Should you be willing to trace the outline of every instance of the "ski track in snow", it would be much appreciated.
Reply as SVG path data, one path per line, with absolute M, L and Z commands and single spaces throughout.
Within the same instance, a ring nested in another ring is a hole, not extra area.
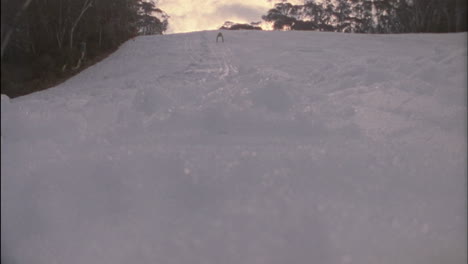
M 463 263 L 467 261 L 466 248 L 466 33 L 444 34 L 361 35 L 311 32 L 225 32 L 225 43 L 216 43 L 216 31 L 206 31 L 153 37 L 147 36 L 126 42 L 114 54 L 55 88 L 11 100 L 2 94 L 1 139 L 2 263 L 56 263 L 233 263 L 319 263 L 324 264 Z

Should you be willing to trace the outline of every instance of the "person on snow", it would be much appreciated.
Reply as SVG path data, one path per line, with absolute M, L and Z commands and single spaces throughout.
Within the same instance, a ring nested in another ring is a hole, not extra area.
M 224 41 L 224 40 L 223 36 L 221 32 L 219 32 L 216 38 L 216 42 L 218 42 L 218 40 L 220 37 L 223 43 Z

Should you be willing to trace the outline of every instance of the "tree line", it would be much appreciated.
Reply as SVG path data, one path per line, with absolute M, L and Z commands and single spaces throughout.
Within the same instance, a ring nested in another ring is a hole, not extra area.
M 14 96 L 29 92 L 22 90 L 18 83 L 24 84 L 30 81 L 52 79 L 56 80 L 70 75 L 84 66 L 86 62 L 90 62 L 114 50 L 123 42 L 137 35 L 161 34 L 167 29 L 169 16 L 162 10 L 158 8 L 156 0 L 1 0 L 1 49 L 2 71 L 2 93 L 8 92 Z M 26 89 L 36 89 L 30 87 Z
M 400 33 L 423 32 L 454 32 L 467 31 L 467 0 L 325 0 L 321 1 L 305 0 L 303 5 L 294 5 L 285 1 L 276 4 L 262 19 L 273 24 L 273 28 L 277 30 L 308 30 L 363 33 Z
M 223 30 L 262 30 L 262 29 L 259 25 L 261 24 L 261 20 L 260 22 L 251 22 L 250 24 L 244 23 L 238 23 L 230 21 L 227 21 L 218 29 Z

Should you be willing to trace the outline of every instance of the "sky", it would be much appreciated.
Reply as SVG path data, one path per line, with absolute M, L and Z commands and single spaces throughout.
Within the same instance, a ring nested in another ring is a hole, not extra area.
M 241 23 L 246 23 L 262 21 L 261 16 L 266 14 L 268 10 L 274 6 L 274 1 L 270 2 L 266 0 L 207 0 L 203 1 L 199 0 L 160 0 L 157 6 L 169 14 L 170 18 L 167 34 L 217 29 L 223 25 L 225 21 L 229 21 Z M 298 0 L 296 1 L 288 1 L 292 3 L 299 3 L 303 1 Z

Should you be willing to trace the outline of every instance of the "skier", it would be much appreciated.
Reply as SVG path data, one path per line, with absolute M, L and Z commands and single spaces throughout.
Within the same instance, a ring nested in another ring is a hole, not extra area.
M 222 42 L 224 42 L 224 40 L 223 36 L 221 32 L 219 32 L 216 38 L 216 42 L 218 42 L 218 38 L 221 38 Z

